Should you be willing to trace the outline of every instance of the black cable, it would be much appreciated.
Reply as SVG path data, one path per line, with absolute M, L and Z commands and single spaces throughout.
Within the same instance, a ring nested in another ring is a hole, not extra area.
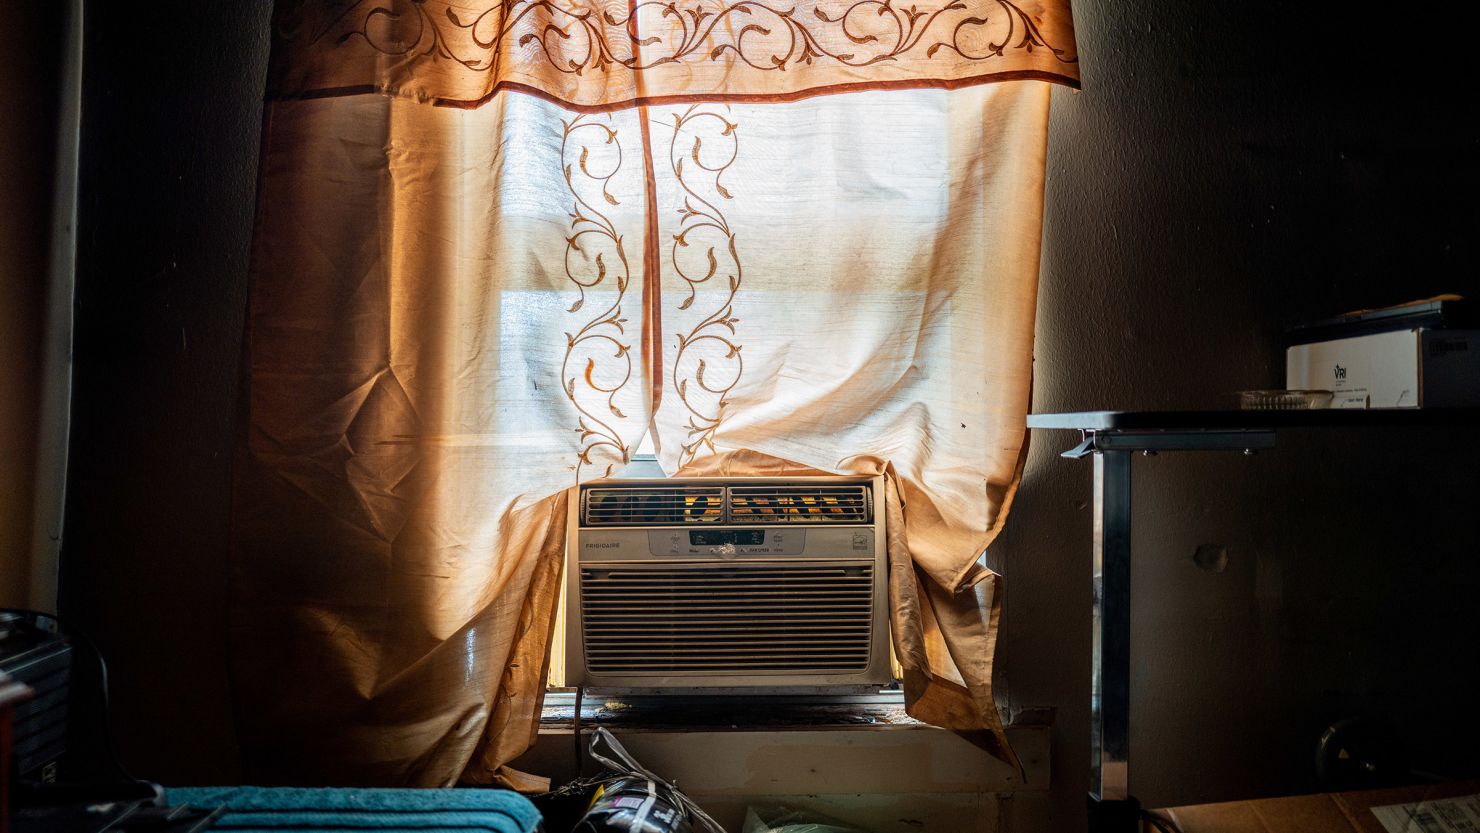
M 102 744 L 109 762 L 116 772 L 125 782 L 153 787 L 153 783 L 136 777 L 130 773 L 117 756 L 113 743 L 110 715 L 109 675 L 106 661 L 96 643 L 83 631 L 73 626 L 56 614 L 22 608 L 0 607 L 0 614 L 9 614 L 28 618 L 39 627 L 36 618 L 49 619 L 58 631 L 81 642 L 95 659 L 98 668 L 100 691 Z
M 1163 818 L 1150 811 L 1142 811 L 1142 818 L 1152 827 L 1161 833 L 1183 833 L 1175 823 L 1168 819 Z
M 579 779 L 583 768 L 583 752 L 581 738 L 581 714 L 583 695 L 583 687 L 578 686 L 575 691 L 573 719 L 573 732 L 575 755 L 575 768 L 576 778 Z

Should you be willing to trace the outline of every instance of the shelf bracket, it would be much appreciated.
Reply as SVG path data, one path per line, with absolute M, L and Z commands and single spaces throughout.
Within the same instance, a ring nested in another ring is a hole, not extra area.
M 1166 431 L 1081 430 L 1082 441 L 1076 446 L 1062 453 L 1064 458 L 1077 459 L 1105 451 L 1209 451 L 1228 450 L 1249 452 L 1275 447 L 1276 433 L 1274 429 L 1257 428 L 1253 429 L 1237 429 Z

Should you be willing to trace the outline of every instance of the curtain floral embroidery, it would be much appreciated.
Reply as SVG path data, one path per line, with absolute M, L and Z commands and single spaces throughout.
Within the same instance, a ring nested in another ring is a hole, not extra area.
M 1029 388 L 1049 82 L 1076 83 L 1073 41 L 1066 3 L 948 0 L 942 4 L 701 2 L 333 2 L 279 3 L 261 164 L 233 535 L 233 661 L 247 774 L 256 781 L 425 785 L 522 781 L 508 767 L 536 733 L 563 557 L 566 488 L 620 471 L 647 435 L 668 473 L 886 473 L 890 478 L 892 620 L 911 713 L 971 736 L 1009 760 L 990 684 L 1000 584 L 977 560 L 1005 517 L 1020 471 Z
M 796 3 L 743 0 L 480 0 L 452 4 L 444 0 L 323 0 L 279 5 L 270 92 L 277 97 L 311 97 L 377 90 L 455 106 L 478 106 L 506 88 L 541 95 L 571 108 L 595 109 L 686 100 L 782 99 L 888 86 L 957 87 L 988 81 L 1033 78 L 1077 85 L 1077 61 L 1068 4 L 1062 0 L 915 0 L 906 5 L 894 0 L 806 0 Z

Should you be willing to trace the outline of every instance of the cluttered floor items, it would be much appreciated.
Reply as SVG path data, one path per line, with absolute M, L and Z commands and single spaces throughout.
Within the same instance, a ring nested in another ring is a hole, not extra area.
M 727 831 L 669 780 L 652 772 L 635 760 L 605 727 L 594 730 L 589 749 L 590 757 L 606 769 L 597 776 L 579 779 L 534 800 L 544 814 L 547 833 L 868 833 L 837 821 L 787 807 L 750 807 L 742 831 Z

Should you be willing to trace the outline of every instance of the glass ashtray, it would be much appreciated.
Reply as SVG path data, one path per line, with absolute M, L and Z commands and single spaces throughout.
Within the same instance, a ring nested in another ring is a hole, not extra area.
M 1244 410 L 1295 410 L 1322 409 L 1328 407 L 1333 398 L 1333 392 L 1326 390 L 1251 390 L 1238 393 L 1240 408 Z

